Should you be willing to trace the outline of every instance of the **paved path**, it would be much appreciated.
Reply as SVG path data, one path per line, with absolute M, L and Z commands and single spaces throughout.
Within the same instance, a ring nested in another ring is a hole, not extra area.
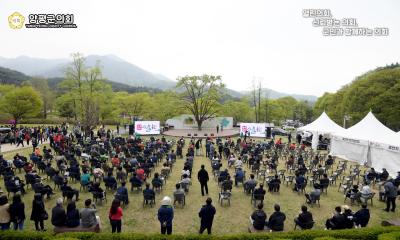
M 233 129 L 225 129 L 217 134 L 215 129 L 203 129 L 201 132 L 196 129 L 180 130 L 174 129 L 167 131 L 163 132 L 163 135 L 179 137 L 189 137 L 192 136 L 196 138 L 202 138 L 206 137 L 205 134 L 207 134 L 207 136 L 211 136 L 211 134 L 214 134 L 214 137 L 224 137 L 237 135 L 239 134 L 239 130 L 240 129 L 237 128 Z
M 32 150 L 32 146 L 30 142 L 30 145 L 26 145 L 26 142 L 24 142 L 24 147 L 21 146 L 23 145 L 18 146 L 18 147 L 14 144 L 6 143 L 8 144 L 1 144 L 1 153 L 10 152 L 10 151 L 26 149 L 27 148 L 31 148 Z M 49 141 L 45 141 L 47 142 L 43 142 L 43 144 L 39 144 L 40 147 L 41 145 L 49 143 Z

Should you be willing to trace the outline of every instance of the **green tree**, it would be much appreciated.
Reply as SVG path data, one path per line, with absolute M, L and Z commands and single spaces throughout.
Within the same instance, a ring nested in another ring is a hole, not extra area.
M 55 108 L 59 116 L 62 117 L 69 119 L 75 118 L 76 121 L 77 119 L 76 110 L 75 112 L 76 107 L 74 105 L 74 99 L 72 95 L 70 94 L 63 94 L 56 99 L 55 104 Z
M 165 122 L 166 120 L 178 115 L 185 113 L 185 110 L 182 104 L 182 101 L 179 100 L 177 93 L 171 91 L 167 91 L 165 92 L 161 92 L 153 95 L 151 100 L 150 103 L 151 109 L 149 117 L 152 119 L 156 119 L 162 121 L 160 122 Z
M 3 112 L 10 114 L 14 119 L 16 125 L 20 119 L 38 114 L 42 106 L 42 102 L 38 93 L 33 88 L 28 86 L 22 87 L 17 87 L 10 91 L 5 94 L 1 101 L 0 106 Z
M 177 85 L 178 88 L 183 88 L 184 92 L 181 94 L 183 101 L 183 105 L 189 112 L 193 114 L 198 127 L 198 131 L 202 129 L 202 125 L 205 120 L 215 117 L 218 110 L 218 101 L 221 97 L 224 86 L 221 79 L 221 76 L 204 75 L 200 76 L 191 76 L 179 77 Z
M 47 112 L 52 109 L 53 104 L 54 100 L 54 92 L 50 89 L 48 84 L 48 80 L 43 78 L 38 78 L 34 77 L 30 81 L 32 85 L 38 92 L 39 93 L 43 103 L 42 106 L 43 107 L 42 112 L 43 118 L 46 119 L 47 117 Z
M 378 119 L 394 130 L 400 130 L 400 120 L 398 98 L 399 100 L 398 86 L 400 83 L 400 67 L 397 63 L 385 67 L 381 67 L 357 77 L 353 82 L 343 87 L 335 93 L 326 93 L 321 97 L 317 101 L 314 108 L 314 116 L 318 116 L 324 109 L 337 124 L 343 124 L 343 119 L 345 115 L 351 118 L 345 125 L 350 126 L 361 120 L 371 110 L 375 113 Z
M 149 93 L 145 92 L 136 93 L 132 94 L 129 94 L 125 92 L 118 92 L 115 98 L 115 103 L 117 107 L 117 114 L 119 115 L 133 117 L 138 117 L 140 118 L 147 117 L 148 112 L 151 99 Z
M 73 60 L 71 64 L 67 67 L 65 80 L 60 83 L 60 87 L 65 90 L 70 94 L 74 109 L 78 119 L 83 126 L 86 134 L 87 134 L 99 124 L 102 111 L 103 104 L 105 100 L 104 98 L 106 93 L 111 91 L 111 87 L 105 82 L 98 62 L 94 67 L 87 67 L 85 64 L 85 60 L 84 56 L 78 53 L 72 54 Z
M 233 121 L 235 125 L 239 122 L 245 122 L 252 121 L 252 110 L 253 110 L 250 105 L 250 101 L 248 97 L 243 97 L 240 101 L 230 100 L 226 101 L 223 105 L 221 105 L 219 113 L 225 116 L 229 116 L 233 117 Z

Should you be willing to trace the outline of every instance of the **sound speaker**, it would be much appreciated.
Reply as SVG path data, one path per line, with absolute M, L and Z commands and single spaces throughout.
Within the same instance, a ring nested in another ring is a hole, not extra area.
M 271 134 L 272 132 L 271 127 L 267 127 L 266 130 L 266 136 L 267 138 L 271 138 Z
M 134 126 L 135 125 L 131 124 L 129 126 L 129 135 L 133 135 L 134 133 Z

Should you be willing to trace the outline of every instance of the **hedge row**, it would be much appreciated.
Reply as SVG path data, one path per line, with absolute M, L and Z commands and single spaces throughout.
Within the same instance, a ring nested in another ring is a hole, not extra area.
M 400 227 L 373 227 L 375 228 L 354 229 L 330 231 L 318 230 L 295 231 L 280 233 L 235 234 L 227 235 L 199 235 L 191 234 L 185 235 L 175 234 L 170 236 L 166 236 L 158 234 L 122 233 L 121 234 L 101 233 L 67 233 L 54 235 L 54 233 L 48 232 L 13 231 L 5 231 L 0 233 L 0 240 L 14 240 L 18 239 L 31 240 L 111 240 L 131 240 L 135 239 L 144 240 L 160 240 L 164 239 L 171 240 L 181 240 L 185 239 L 194 240 L 207 240 L 211 239 L 220 240 L 251 240 L 272 239 L 276 240 L 280 239 L 307 240 L 331 240 L 335 239 L 358 240 L 400 240 Z
M 392 233 L 388 233 L 382 234 L 378 236 L 378 240 L 399 240 L 400 238 L 400 232 L 390 232 Z
M 25 118 L 27 119 L 22 119 L 17 123 L 20 124 L 35 124 L 39 125 L 54 124 L 59 125 L 65 122 L 67 122 L 70 124 L 75 124 L 76 122 L 75 120 L 71 119 L 70 120 L 59 118 L 50 118 L 46 119 L 40 118 Z M 118 123 L 118 121 L 114 120 L 104 120 L 100 122 L 100 126 L 101 124 L 108 125 L 117 125 Z M 7 123 L 9 119 L 4 119 L 6 120 L 2 120 L 1 123 L 6 124 Z

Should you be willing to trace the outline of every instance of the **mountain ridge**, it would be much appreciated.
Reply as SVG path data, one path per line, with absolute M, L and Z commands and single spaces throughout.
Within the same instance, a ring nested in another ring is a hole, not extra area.
M 108 55 L 89 55 L 84 58 L 86 58 L 85 65 L 89 67 L 94 67 L 99 60 L 102 70 L 103 76 L 110 81 L 111 81 L 137 87 L 143 87 L 158 88 L 163 90 L 172 88 L 176 85 L 175 81 L 171 80 L 160 74 L 154 74 L 122 59 L 115 55 L 110 54 Z M 34 58 L 26 56 L 20 56 L 16 58 L 0 58 L 0 66 L 21 72 L 27 75 L 48 78 L 56 78 L 63 77 L 66 69 L 71 60 L 67 59 L 55 59 L 54 63 L 52 59 Z
M 312 102 L 312 103 L 317 101 L 318 97 L 314 95 L 300 94 L 290 93 L 286 93 L 282 92 L 267 88 L 262 88 L 261 91 L 261 96 L 268 97 L 266 98 L 274 99 L 291 96 L 292 97 L 298 100 L 302 100 L 310 102 Z M 251 95 L 252 93 L 252 91 L 240 91 L 239 93 L 243 94 L 244 95 Z
M 86 65 L 92 68 L 99 60 L 103 75 L 109 82 L 121 84 L 117 89 L 121 89 L 125 86 L 132 89 L 137 88 L 156 90 L 175 90 L 176 81 L 170 79 L 159 73 L 153 73 L 129 62 L 113 54 L 101 55 L 93 55 L 86 56 Z M 64 77 L 66 67 L 72 60 L 65 58 L 46 59 L 48 58 L 38 58 L 22 55 L 15 58 L 5 58 L 0 56 L 0 66 L 23 73 L 28 76 L 37 76 L 49 79 L 54 78 L 60 78 Z M 274 99 L 282 97 L 291 96 L 299 100 L 306 100 L 313 103 L 317 100 L 317 96 L 309 95 L 284 93 L 263 87 L 262 96 L 268 96 L 268 98 Z M 238 91 L 227 88 L 226 93 L 235 98 L 240 98 L 246 95 L 250 95 L 252 91 Z

